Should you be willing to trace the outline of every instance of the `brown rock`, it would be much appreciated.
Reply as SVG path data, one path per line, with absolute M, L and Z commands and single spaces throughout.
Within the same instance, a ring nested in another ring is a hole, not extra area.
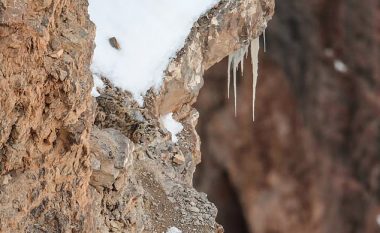
M 53 58 L 57 58 L 61 57 L 64 51 L 65 50 L 62 49 L 58 50 L 58 51 L 51 54 L 49 56 Z
M 174 163 L 180 165 L 184 164 L 186 160 L 185 159 L 184 155 L 182 153 L 178 153 L 174 155 L 173 160 Z
M 209 194 L 209 198 L 219 207 L 219 219 L 227 232 L 284 233 L 317 233 L 326 232 L 343 233 L 350 232 L 375 233 L 380 229 L 375 220 L 380 208 L 380 149 L 379 145 L 380 123 L 379 88 L 380 84 L 379 47 L 379 10 L 372 1 L 327 1 L 290 0 L 277 2 L 274 20 L 270 22 L 266 31 L 268 50 L 260 59 L 256 112 L 257 119 L 253 125 L 250 118 L 250 60 L 244 67 L 245 75 L 238 86 L 238 118 L 233 117 L 233 103 L 226 101 L 227 60 L 209 70 L 205 77 L 205 84 L 197 102 L 200 118 L 199 130 L 202 140 L 202 162 L 199 167 L 199 175 L 195 182 L 198 189 Z M 334 62 L 338 58 L 348 66 L 348 71 L 345 75 L 334 69 Z M 246 223 L 247 229 L 236 229 Z
M 94 105 L 90 94 L 92 78 L 89 68 L 95 32 L 94 27 L 88 18 L 86 0 L 71 1 L 46 1 L 0 1 L 0 110 L 0 181 L 12 177 L 8 182 L 1 183 L 0 200 L 0 232 L 82 232 L 91 227 L 84 221 L 88 213 L 88 202 L 87 189 L 91 172 L 87 166 L 89 162 L 88 145 L 89 132 L 92 126 Z M 82 30 L 87 31 L 87 37 L 78 37 L 76 46 L 61 36 L 68 27 L 74 34 Z M 55 38 L 57 43 L 69 54 L 73 65 L 67 65 L 64 60 L 63 50 L 58 49 L 53 54 L 48 42 L 50 37 Z M 57 77 L 61 69 L 67 70 L 67 74 L 63 82 Z
M 90 184 L 96 187 L 100 186 L 110 188 L 114 184 L 120 173 L 125 171 L 133 164 L 133 158 L 132 156 L 134 148 L 132 142 L 119 131 L 114 129 L 109 129 L 99 130 L 98 128 L 94 127 L 91 133 L 90 143 L 92 144 L 91 151 L 92 156 L 91 161 L 93 172 L 92 172 Z
M 117 37 L 111 37 L 110 39 L 109 37 L 109 42 L 112 47 L 118 50 L 122 49 L 121 48 L 121 47 L 117 39 L 115 38 Z

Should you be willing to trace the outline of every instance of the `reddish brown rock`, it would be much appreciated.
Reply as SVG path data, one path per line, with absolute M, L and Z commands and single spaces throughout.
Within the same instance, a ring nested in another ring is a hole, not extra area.
M 93 46 L 94 28 L 87 15 L 87 4 L 85 0 L 61 1 L 10 1 L 0 2 L 0 181 L 0 232 L 83 232 L 87 225 L 85 220 L 88 206 L 87 189 L 90 173 L 88 158 L 88 138 L 93 119 L 93 103 L 90 94 L 92 79 L 89 67 Z
M 210 200 L 226 210 L 240 212 L 233 195 L 220 195 L 221 191 L 226 189 L 226 183 L 231 183 L 229 192 L 236 193 L 241 213 L 250 229 L 245 232 L 266 233 L 280 232 L 339 233 L 355 232 L 374 233 L 380 229 L 375 217 L 380 214 L 380 149 L 379 145 L 380 131 L 380 74 L 379 5 L 373 1 L 294 1 L 277 1 L 275 18 L 270 23 L 267 30 L 267 53 L 261 55 L 259 80 L 257 88 L 256 121 L 252 125 L 250 103 L 251 84 L 249 80 L 251 70 L 246 70 L 246 77 L 240 80 L 238 90 L 238 118 L 233 117 L 233 102 L 226 100 L 227 65 L 225 61 L 211 68 L 205 77 L 205 83 L 197 103 L 197 108 L 200 112 L 200 134 L 202 142 L 202 161 L 196 183 L 199 189 L 209 194 Z M 243 223 L 234 221 L 234 216 L 219 208 L 223 226 L 231 232 Z M 341 60 L 347 67 L 346 73 L 337 70 L 333 64 Z M 227 204 L 232 198 L 233 204 Z

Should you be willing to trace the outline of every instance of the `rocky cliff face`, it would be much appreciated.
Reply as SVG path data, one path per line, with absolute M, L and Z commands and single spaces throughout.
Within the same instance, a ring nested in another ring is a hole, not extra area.
M 86 0 L 13 1 L 0 1 L 0 204 L 0 232 L 163 232 L 173 225 L 185 232 L 219 232 L 224 231 L 215 221 L 217 211 L 214 205 L 208 201 L 205 194 L 199 193 L 192 187 L 192 177 L 196 166 L 200 161 L 200 141 L 195 129 L 199 113 L 190 106 L 194 103 L 203 82 L 202 73 L 215 63 L 259 35 L 273 14 L 274 2 L 270 0 L 223 1 L 200 18 L 194 26 L 184 47 L 169 64 L 161 90 L 157 93 L 152 91 L 145 97 L 145 107 L 139 107 L 129 94 L 115 87 L 103 77 L 107 85 L 95 102 L 91 96 L 92 80 L 89 68 L 93 49 L 94 25 L 88 20 Z M 174 112 L 174 117 L 185 126 L 177 144 L 171 143 L 170 134 L 162 127 L 159 118 L 169 112 Z
M 380 230 L 376 220 L 380 212 L 380 146 L 380 101 L 379 4 L 375 1 L 303 1 L 277 1 L 275 19 L 270 22 L 267 31 L 268 52 L 261 55 L 257 99 L 256 122 L 252 125 L 250 113 L 250 82 L 244 77 L 239 84 L 238 117 L 233 119 L 233 103 L 226 100 L 226 60 L 211 68 L 205 76 L 205 85 L 196 104 L 200 114 L 199 132 L 202 139 L 202 159 L 196 184 L 199 189 L 209 194 L 209 198 L 220 208 L 220 222 L 229 230 L 245 224 L 234 220 L 227 210 L 244 215 L 248 232 L 313 232 L 336 233 L 359 232 L 374 233 Z M 220 195 L 220 191 L 228 189 L 226 183 L 230 183 L 229 194 Z M 247 70 L 245 76 L 249 77 L 251 71 Z
M 93 120 L 94 105 L 90 94 L 92 79 L 89 67 L 93 47 L 94 27 L 88 19 L 86 1 L 1 1 L 0 6 L 0 140 L 0 232 L 82 232 L 86 227 L 86 215 L 88 203 L 87 190 L 91 173 L 89 161 L 88 139 Z

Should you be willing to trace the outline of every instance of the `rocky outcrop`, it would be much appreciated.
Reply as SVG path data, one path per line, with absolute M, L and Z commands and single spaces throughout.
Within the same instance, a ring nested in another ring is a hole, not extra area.
M 183 48 L 170 63 L 166 72 L 163 86 L 157 93 L 152 91 L 145 98 L 145 106 L 139 107 L 129 94 L 113 86 L 103 76 L 106 86 L 95 101 L 90 95 L 92 80 L 89 68 L 93 47 L 94 27 L 88 18 L 86 0 L 13 1 L 0 1 L 0 136 L 0 232 L 164 232 L 173 225 L 185 232 L 222 232 L 222 228 L 214 221 L 218 210 L 207 199 L 205 194 L 199 193 L 192 187 L 192 177 L 196 166 L 200 161 L 200 141 L 195 129 L 199 113 L 191 107 L 194 102 L 203 83 L 202 73 L 213 64 L 259 35 L 273 14 L 274 0 L 223 1 L 200 18 L 194 26 Z M 160 116 L 170 112 L 184 125 L 177 144 L 171 142 L 169 134 L 160 123 Z
M 195 129 L 199 113 L 191 107 L 195 100 L 203 83 L 202 75 L 205 70 L 228 54 L 239 48 L 261 33 L 272 14 L 274 5 L 272 1 L 241 1 L 239 2 L 223 2 L 199 19 L 193 28 L 184 47 L 170 63 L 167 70 L 163 86 L 158 93 L 150 92 L 145 98 L 145 106 L 140 108 L 130 95 L 114 87 L 103 77 L 107 88 L 99 91 L 101 95 L 97 99 L 98 106 L 95 124 L 102 131 L 108 128 L 115 128 L 131 140 L 135 147 L 132 166 L 123 173 L 128 175 L 128 179 L 122 178 L 122 185 L 114 183 L 112 188 L 105 188 L 97 199 L 101 198 L 103 207 L 98 205 L 102 210 L 104 221 L 100 224 L 107 229 L 118 232 L 133 231 L 162 232 L 174 225 L 185 232 L 219 232 L 223 229 L 215 223 L 216 209 L 214 205 L 208 202 L 206 195 L 198 193 L 192 186 L 192 179 L 195 167 L 200 161 L 200 141 Z M 171 142 L 169 133 L 161 126 L 160 117 L 172 111 L 176 119 L 184 125 L 184 130 L 179 136 L 179 143 Z M 109 179 L 115 180 L 114 171 L 97 180 Z M 114 203 L 108 207 L 108 202 Z M 117 184 L 122 189 L 116 188 Z
M 293 0 L 289 1 L 277 1 L 275 18 L 267 27 L 267 53 L 261 54 L 257 95 L 256 121 L 252 125 L 250 113 L 250 84 L 246 78 L 241 79 L 238 89 L 238 117 L 233 119 L 233 103 L 226 101 L 226 61 L 211 68 L 205 76 L 205 84 L 197 102 L 197 109 L 201 112 L 199 132 L 202 139 L 202 162 L 197 170 L 200 176 L 196 180 L 197 188 L 209 194 L 209 198 L 218 206 L 221 214 L 219 220 L 228 230 L 237 226 L 226 210 L 239 211 L 236 198 L 240 204 L 240 213 L 244 216 L 248 229 L 244 232 L 281 232 L 338 233 L 357 232 L 374 233 L 380 231 L 376 218 L 380 214 L 379 185 L 380 174 L 379 145 L 380 128 L 379 93 L 379 31 L 378 4 L 373 1 L 317 1 Z M 231 183 L 229 191 L 237 196 L 221 196 L 220 191 L 226 189 L 226 183 Z M 341 68 L 339 60 L 346 65 L 347 71 Z M 250 77 L 250 71 L 247 67 L 245 76 Z M 234 204 L 227 204 L 232 199 Z
M 94 27 L 88 18 L 86 0 L 64 1 L 0 1 L 0 181 L 0 232 L 83 232 L 86 227 L 86 210 L 88 205 L 87 190 L 90 174 L 88 137 L 92 125 L 94 112 L 93 101 L 90 95 L 92 79 L 89 67 L 93 47 Z

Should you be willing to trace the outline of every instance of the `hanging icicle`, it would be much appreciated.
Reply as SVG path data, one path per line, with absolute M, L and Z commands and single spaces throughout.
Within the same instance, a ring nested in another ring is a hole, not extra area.
M 248 53 L 249 45 L 247 45 L 228 56 L 228 69 L 227 92 L 228 99 L 230 96 L 231 74 L 232 69 L 233 76 L 234 102 L 234 107 L 235 117 L 237 114 L 237 91 L 236 76 L 239 65 L 240 64 L 241 73 L 243 77 L 244 65 L 244 57 L 248 57 Z M 256 88 L 258 73 L 258 62 L 259 42 L 259 38 L 255 38 L 257 39 L 252 40 L 250 45 L 251 47 L 251 58 L 253 77 L 252 76 L 253 82 L 252 100 L 253 114 L 252 118 L 254 122 L 255 95 L 256 93 Z M 264 34 L 264 48 L 266 47 L 265 40 L 265 31 Z
M 237 114 L 237 93 L 236 76 L 239 65 L 240 63 L 241 70 L 241 74 L 243 74 L 244 65 L 243 64 L 244 60 L 244 56 L 247 55 L 248 51 L 249 45 L 246 45 L 232 54 L 228 56 L 228 89 L 228 99 L 230 95 L 230 86 L 231 78 L 230 73 L 232 68 L 233 76 L 233 81 L 234 97 L 234 101 L 235 117 Z
M 251 54 L 252 72 L 253 87 L 252 94 L 252 119 L 254 122 L 255 116 L 255 103 L 256 87 L 258 75 L 258 62 L 259 44 L 259 38 L 255 38 L 251 43 Z
M 263 40 L 264 48 L 264 52 L 265 54 L 267 49 L 266 46 L 266 31 L 264 28 L 263 35 Z

